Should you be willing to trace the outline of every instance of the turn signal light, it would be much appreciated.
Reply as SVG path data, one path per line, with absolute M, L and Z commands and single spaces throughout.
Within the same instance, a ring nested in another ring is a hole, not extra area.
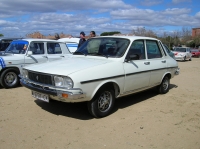
M 64 94 L 63 92 L 62 97 L 67 98 L 68 98 L 68 94 Z

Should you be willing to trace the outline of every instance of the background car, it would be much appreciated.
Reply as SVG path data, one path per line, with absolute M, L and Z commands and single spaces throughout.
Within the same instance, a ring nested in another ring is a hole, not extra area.
M 200 50 L 198 49 L 191 49 L 192 57 L 195 57 L 200 58 Z
M 47 62 L 56 60 L 71 56 L 73 56 L 72 55 L 64 42 L 56 41 L 58 40 L 40 39 L 24 39 L 20 40 L 15 40 L 11 42 L 11 43 L 4 52 L 0 53 L 0 84 L 5 88 L 12 88 L 16 87 L 19 83 L 19 79 L 18 75 L 20 74 L 22 67 L 32 64 L 39 63 Z
M 8 38 L 2 37 L 4 38 L 0 38 L 0 51 L 5 51 L 6 49 L 10 44 L 13 40 L 22 39 L 20 38 Z
M 78 45 L 80 38 L 75 38 L 71 37 L 73 38 L 62 38 L 57 41 L 61 41 L 66 43 L 66 45 L 71 53 L 73 53 L 77 50 L 78 46 Z
M 175 56 L 175 59 L 178 60 L 184 61 L 188 60 L 191 61 L 192 60 L 192 56 L 191 51 L 189 47 L 175 47 L 173 52 Z

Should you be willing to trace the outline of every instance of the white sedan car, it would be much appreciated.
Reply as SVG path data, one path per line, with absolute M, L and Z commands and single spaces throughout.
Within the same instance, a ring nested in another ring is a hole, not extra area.
M 86 101 L 88 104 L 88 110 L 93 116 L 98 118 L 109 115 L 114 107 L 115 99 L 121 97 L 145 90 L 154 87 L 156 87 L 159 93 L 164 94 L 169 91 L 170 79 L 179 74 L 179 70 L 177 61 L 168 55 L 168 54 L 163 47 L 161 41 L 154 38 L 131 36 L 133 37 L 123 36 L 125 37 L 115 36 L 106 36 L 104 37 L 97 37 L 87 40 L 78 50 L 73 53 L 73 57 L 66 59 L 55 61 L 50 63 L 46 63 L 24 67 L 23 72 L 21 75 L 21 84 L 26 87 L 32 90 L 32 96 L 40 100 L 47 102 L 51 102 L 51 100 L 56 100 L 64 102 L 82 102 Z
M 191 51 L 189 47 L 176 47 L 176 49 L 175 47 L 173 52 L 175 56 L 176 61 L 177 60 L 186 61 L 187 60 L 191 61 L 192 59 L 192 55 Z
M 24 66 L 36 63 L 40 63 L 52 61 L 64 58 L 65 57 L 69 57 L 73 55 L 69 52 L 69 51 L 64 42 L 56 41 L 57 40 L 41 39 L 23 39 L 19 40 L 16 40 L 12 41 L 8 48 L 2 53 L 0 53 L 0 84 L 5 88 L 13 88 L 19 85 L 19 79 L 18 75 L 19 75 L 22 68 Z

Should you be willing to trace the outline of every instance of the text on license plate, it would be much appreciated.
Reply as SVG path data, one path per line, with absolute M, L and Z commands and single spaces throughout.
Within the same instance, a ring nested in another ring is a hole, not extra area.
M 32 96 L 37 99 L 47 102 L 49 102 L 49 96 L 45 94 L 33 91 L 32 92 Z

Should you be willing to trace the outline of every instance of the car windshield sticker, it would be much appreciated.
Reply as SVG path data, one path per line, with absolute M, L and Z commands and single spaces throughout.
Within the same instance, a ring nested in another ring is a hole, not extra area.
M 0 57 L 0 66 L 3 68 L 7 67 L 6 66 L 4 61 L 3 58 Z

